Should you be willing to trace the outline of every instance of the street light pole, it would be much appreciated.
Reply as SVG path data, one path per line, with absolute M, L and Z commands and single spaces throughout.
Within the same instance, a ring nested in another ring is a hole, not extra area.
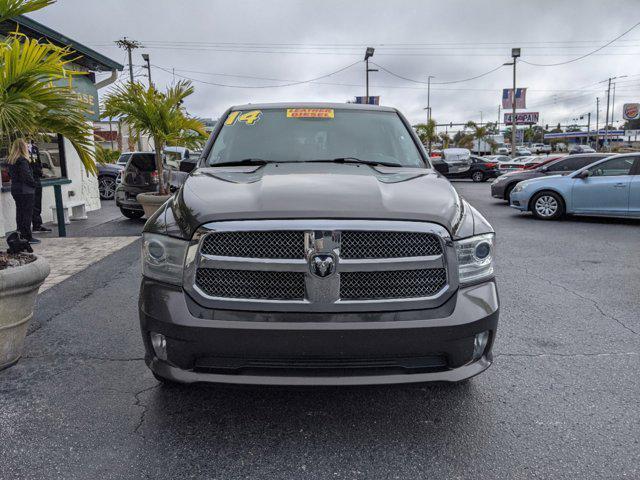
M 598 151 L 599 147 L 599 97 L 597 97 L 596 100 L 596 146 L 595 150 Z
M 430 83 L 432 78 L 436 78 L 430 75 L 429 74 L 428 78 L 427 101 L 428 121 L 430 121 L 432 116 L 431 114 L 430 99 Z
M 365 90 L 365 103 L 369 104 L 369 71 L 377 71 L 377 69 L 369 69 L 369 58 L 373 56 L 375 49 L 371 47 L 367 47 L 364 60 L 365 60 L 366 73 Z
M 151 73 L 151 69 L 150 58 L 149 54 L 144 53 L 142 56 L 143 60 L 146 62 L 147 66 L 148 73 L 149 85 L 150 87 L 153 86 L 152 82 Z
M 610 94 L 611 82 L 612 78 L 608 78 L 607 99 L 606 111 L 605 122 L 605 139 L 604 141 L 607 146 L 607 150 L 609 148 L 608 135 L 609 112 Z
M 512 157 L 516 157 L 516 94 L 517 90 L 516 85 L 516 67 L 517 59 L 521 54 L 521 48 L 512 48 L 513 68 L 513 81 L 512 104 L 512 130 L 511 134 L 512 152 Z

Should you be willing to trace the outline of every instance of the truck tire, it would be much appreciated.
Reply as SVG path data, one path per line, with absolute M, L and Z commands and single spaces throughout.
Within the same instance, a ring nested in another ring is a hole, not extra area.
M 132 210 L 130 209 L 120 208 L 122 215 L 130 219 L 139 219 L 143 217 L 144 215 L 144 211 Z

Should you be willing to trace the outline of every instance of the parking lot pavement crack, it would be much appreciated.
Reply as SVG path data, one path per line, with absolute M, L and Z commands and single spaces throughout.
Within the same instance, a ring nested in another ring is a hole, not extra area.
M 158 388 L 161 384 L 157 384 L 150 387 L 148 387 L 139 391 L 134 394 L 135 401 L 134 406 L 142 408 L 138 422 L 134 429 L 134 433 L 139 434 L 145 441 L 146 439 L 141 429 L 145 419 L 148 408 L 146 404 L 141 402 L 141 395 L 151 390 Z
M 640 356 L 640 352 L 612 352 L 579 353 L 573 354 L 551 353 L 512 353 L 507 352 L 503 353 L 494 353 L 494 357 L 504 356 L 511 357 L 562 357 L 566 358 L 593 357 L 616 356 Z
M 546 282 L 550 285 L 561 289 L 579 298 L 587 301 L 591 303 L 596 310 L 603 316 L 612 320 L 619 324 L 621 327 L 632 333 L 636 335 L 640 335 L 639 333 L 628 326 L 618 318 L 606 312 L 600 307 L 599 303 L 591 298 L 585 296 L 561 284 L 559 284 L 548 279 L 535 274 L 530 272 L 529 270 L 525 269 L 525 273 L 530 276 L 538 279 L 542 281 Z

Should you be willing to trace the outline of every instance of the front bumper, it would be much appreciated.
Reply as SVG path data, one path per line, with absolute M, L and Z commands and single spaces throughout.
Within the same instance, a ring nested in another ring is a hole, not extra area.
M 505 194 L 505 190 L 506 184 L 502 183 L 498 183 L 494 181 L 491 185 L 491 196 L 495 198 L 504 199 Z
M 499 303 L 496 284 L 492 281 L 461 289 L 439 308 L 398 312 L 334 313 L 256 312 L 203 309 L 180 289 L 143 278 L 140 293 L 139 309 L 142 335 L 146 351 L 145 360 L 150 369 L 160 376 L 174 381 L 187 383 L 200 382 L 273 385 L 364 385 L 436 381 L 457 382 L 481 373 L 492 364 L 491 349 L 496 332 L 499 312 Z M 150 341 L 150 332 L 163 334 L 166 340 L 166 361 L 159 360 Z M 488 342 L 479 359 L 473 361 L 474 339 L 481 332 L 489 332 Z
M 509 206 L 518 210 L 523 211 L 528 211 L 528 208 L 530 196 L 521 191 L 517 192 L 512 191 L 510 195 Z

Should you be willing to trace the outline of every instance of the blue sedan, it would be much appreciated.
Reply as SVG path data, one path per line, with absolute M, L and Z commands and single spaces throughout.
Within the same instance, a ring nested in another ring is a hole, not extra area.
M 510 195 L 510 206 L 523 211 L 531 211 L 535 218 L 547 220 L 559 219 L 566 214 L 640 218 L 640 153 L 615 155 L 595 162 L 567 176 L 556 175 L 527 180 L 517 184 Z

